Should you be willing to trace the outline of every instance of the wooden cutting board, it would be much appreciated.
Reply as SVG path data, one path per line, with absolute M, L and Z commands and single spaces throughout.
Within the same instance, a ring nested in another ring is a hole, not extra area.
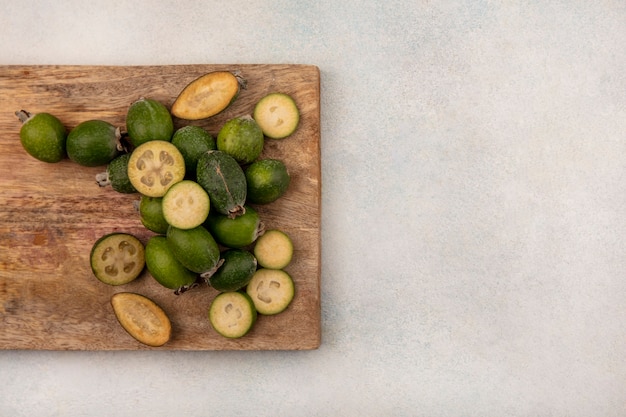
M 306 65 L 177 65 L 167 66 L 0 66 L 0 349 L 93 350 L 289 350 L 316 349 L 320 344 L 320 221 L 321 199 L 320 140 L 320 75 L 318 67 Z M 201 75 L 214 70 L 238 71 L 248 82 L 234 104 L 218 116 L 193 123 L 175 119 L 175 127 L 191 124 L 202 126 L 215 136 L 227 119 L 252 112 L 255 103 L 268 92 L 281 91 L 293 96 L 301 112 L 300 128 L 291 136 L 282 140 L 267 140 L 261 157 L 283 159 L 292 178 L 288 192 L 275 203 L 256 206 L 267 228 L 280 228 L 292 237 L 295 247 L 294 259 L 286 269 L 295 280 L 296 296 L 288 309 L 277 316 L 260 316 L 253 330 L 243 338 L 232 340 L 220 336 L 212 329 L 207 317 L 208 307 L 217 292 L 206 285 L 178 295 L 159 285 L 146 271 L 132 283 L 117 287 L 102 284 L 91 273 L 88 255 L 94 242 L 102 235 L 116 231 L 132 233 L 145 243 L 154 234 L 142 226 L 135 208 L 140 196 L 115 193 L 110 187 L 99 188 L 94 177 L 106 167 L 86 168 L 67 160 L 54 164 L 40 162 L 26 154 L 19 141 L 20 122 L 14 114 L 16 110 L 53 113 L 64 123 L 68 130 L 85 120 L 100 119 L 124 128 L 126 111 L 132 102 L 142 96 L 157 99 L 169 107 L 185 85 Z M 111 295 L 121 291 L 132 291 L 148 296 L 161 305 L 170 317 L 173 327 L 172 339 L 160 348 L 149 348 L 131 338 L 117 322 L 110 304 Z

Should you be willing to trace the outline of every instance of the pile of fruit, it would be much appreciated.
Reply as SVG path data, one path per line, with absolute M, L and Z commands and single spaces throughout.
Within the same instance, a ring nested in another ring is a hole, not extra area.
M 229 338 L 243 337 L 253 327 L 258 314 L 273 315 L 286 310 L 294 296 L 294 282 L 285 269 L 292 259 L 294 248 L 291 238 L 282 230 L 266 230 L 259 214 L 250 204 L 271 204 L 285 193 L 291 181 L 283 160 L 260 158 L 265 141 L 287 138 L 296 130 L 299 123 L 299 111 L 292 97 L 283 93 L 270 93 L 257 102 L 251 115 L 235 117 L 225 122 L 215 138 L 203 128 L 190 124 L 174 130 L 173 116 L 188 121 L 209 118 L 223 111 L 236 99 L 245 81 L 237 75 L 226 71 L 216 71 L 204 75 L 186 85 L 169 109 L 157 100 L 142 97 L 130 105 L 126 113 L 126 132 L 103 120 L 86 120 L 68 132 L 55 116 L 47 113 L 31 114 L 23 110 L 15 113 L 21 121 L 20 138 L 24 149 L 34 158 L 51 163 L 67 158 L 82 166 L 107 166 L 107 171 L 95 176 L 99 186 L 109 186 L 118 193 L 139 193 L 138 213 L 143 225 L 153 233 L 145 245 L 130 233 L 114 232 L 101 237 L 94 244 L 90 253 L 91 268 L 95 277 L 105 284 L 117 286 L 127 284 L 139 277 L 145 269 L 161 285 L 178 295 L 197 286 L 210 286 L 219 292 L 208 307 L 208 320 L 218 333 Z M 114 312 L 122 327 L 137 340 L 151 346 L 161 346 L 170 339 L 172 325 L 163 309 L 144 295 L 130 292 L 118 292 L 110 299 Z

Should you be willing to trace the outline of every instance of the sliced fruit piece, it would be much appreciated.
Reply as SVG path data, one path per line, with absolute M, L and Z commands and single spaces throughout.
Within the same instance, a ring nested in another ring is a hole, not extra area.
M 91 268 L 94 274 L 101 282 L 111 285 L 121 285 L 126 284 L 134 280 L 140 275 L 144 268 L 145 264 L 145 252 L 143 244 L 135 236 L 125 233 L 115 232 L 103 236 L 95 242 L 90 253 L 90 262 Z
M 210 206 L 210 199 L 206 191 L 196 182 L 189 180 L 183 180 L 171 186 L 163 197 L 162 204 L 163 215 L 166 221 L 171 225 L 180 229 L 191 229 L 203 224 L 209 214 Z
M 273 229 L 267 231 L 257 239 L 254 247 L 253 252 L 260 266 L 270 269 L 284 269 L 291 261 L 293 256 L 294 250 L 293 242 L 287 234 L 279 230 Z
M 239 292 L 224 292 L 217 295 L 212 302 L 209 311 L 209 320 L 213 328 L 221 335 L 228 338 L 240 338 L 247 334 L 253 326 L 256 321 L 257 315 L 253 302 L 247 294 Z
M 257 268 L 257 261 L 253 254 L 248 251 L 239 249 L 230 249 L 225 251 L 220 255 L 223 262 L 217 271 L 208 278 L 208 284 L 213 288 L 219 291 L 236 291 L 241 289 L 246 286 L 251 279 Z
M 162 204 L 162 197 L 149 197 L 142 194 L 139 204 L 140 219 L 142 223 L 147 229 L 159 234 L 165 234 L 169 226 L 163 215 Z
M 56 117 L 48 113 L 44 113 L 32 114 L 24 110 L 20 110 L 15 113 L 22 123 L 20 130 L 20 140 L 23 147 L 27 153 L 36 159 L 44 162 L 53 163 L 61 161 L 66 155 L 66 144 L 67 132 L 60 120 Z
M 124 329 L 134 338 L 138 341 L 146 345 L 156 347 L 162 346 L 170 340 L 172 329 L 171 322 L 169 318 L 162 308 L 149 298 L 139 294 L 127 292 L 115 293 L 111 298 L 111 302 L 116 318 Z
M 294 282 L 289 274 L 283 270 L 261 268 L 257 270 L 248 285 L 246 291 L 251 298 L 257 311 L 261 314 L 266 315 L 274 315 L 280 313 L 286 309 L 294 298 L 295 290 Z
M 120 142 L 121 134 L 119 128 L 103 120 L 89 120 L 81 123 L 72 129 L 68 135 L 66 142 L 66 150 L 69 158 L 78 164 L 84 166 L 92 167 L 106 165 L 121 153 L 123 148 Z
M 240 164 L 246 164 L 251 162 L 258 158 L 263 150 L 264 140 L 263 132 L 254 119 L 249 116 L 243 116 L 228 120 L 222 127 L 218 133 L 216 143 L 217 149 L 230 155 Z
M 124 154 L 117 157 L 110 162 L 105 172 L 96 175 L 96 182 L 102 187 L 111 186 L 114 191 L 128 194 L 137 193 L 137 191 L 128 178 L 128 163 L 130 159 L 130 154 Z
M 175 294 L 180 294 L 195 286 L 198 276 L 193 272 L 183 266 L 170 249 L 165 236 L 153 236 L 148 241 L 145 248 L 146 264 L 147 269 L 155 280 L 166 288 L 173 289 Z
M 189 120 L 198 120 L 207 118 L 215 115 L 226 109 L 237 97 L 241 88 L 245 86 L 245 80 L 231 72 L 225 71 L 215 71 L 206 74 L 190 82 L 181 92 L 171 107 L 171 113 L 178 118 Z
M 172 142 L 179 150 L 185 159 L 186 171 L 188 176 L 195 175 L 195 173 L 199 157 L 204 153 L 208 151 L 217 149 L 215 140 L 211 134 L 200 126 L 188 125 L 177 130 L 172 137 Z
M 185 175 L 185 164 L 183 156 L 177 148 L 171 143 L 166 141 L 155 140 L 149 141 L 135 148 L 131 155 L 128 165 L 128 176 L 131 183 L 139 192 L 147 196 L 154 197 L 162 197 L 172 185 L 183 180 Z
M 243 214 L 247 191 L 246 180 L 243 170 L 236 160 L 229 155 L 223 152 L 215 150 L 211 150 L 203 154 L 199 159 L 196 173 L 197 177 L 197 181 L 207 192 L 210 198 L 211 206 L 214 211 L 228 216 L 234 218 Z
M 156 100 L 142 97 L 131 104 L 127 112 L 126 121 L 126 127 L 129 139 L 132 145 L 136 147 L 146 142 L 154 140 L 171 141 L 174 130 L 171 114 L 164 104 Z
M 260 236 L 264 233 L 264 225 L 259 216 L 258 212 L 249 206 L 245 206 L 245 213 L 233 219 L 228 216 L 221 214 L 214 214 L 210 213 L 205 224 L 218 243 L 229 248 L 242 248 L 251 244 Z
M 201 275 L 204 280 L 213 274 L 220 264 L 220 251 L 218 245 L 212 235 L 202 226 L 186 230 L 170 226 L 167 232 L 167 242 L 171 251 L 178 261 L 188 269 Z
M 261 99 L 256 105 L 254 109 L 253 116 L 266 136 L 273 139 L 282 139 L 294 133 L 299 123 L 300 115 L 298 108 L 293 98 L 287 94 L 281 93 L 270 93 Z
M 258 204 L 267 204 L 275 201 L 283 195 L 288 189 L 290 182 L 290 176 L 285 165 L 282 161 L 275 159 L 263 159 L 254 162 L 247 167 L 245 171 L 247 186 L 247 199 L 249 203 Z

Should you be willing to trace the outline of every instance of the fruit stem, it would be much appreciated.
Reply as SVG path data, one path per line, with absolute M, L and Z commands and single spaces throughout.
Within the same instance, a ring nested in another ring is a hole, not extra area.
M 100 187 L 104 187 L 110 185 L 111 183 L 108 173 L 109 172 L 104 172 L 96 174 L 95 179 L 96 177 L 96 181 Z
M 16 111 L 15 114 L 22 123 L 24 123 L 31 117 L 31 113 L 30 113 L 25 110 L 19 110 L 21 111 Z
M 214 275 L 217 270 L 221 267 L 224 262 L 224 260 L 222 257 L 213 268 L 200 274 L 200 277 L 205 283 L 210 285 L 209 280 L 210 277 Z
M 237 80 L 238 83 L 241 89 L 247 89 L 247 80 L 242 76 L 240 71 L 236 70 L 237 71 L 233 71 L 233 74 Z

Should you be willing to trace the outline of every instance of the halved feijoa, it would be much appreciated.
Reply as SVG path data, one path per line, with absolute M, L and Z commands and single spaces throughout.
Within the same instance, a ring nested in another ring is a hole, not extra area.
M 201 155 L 199 159 L 196 171 L 196 177 L 197 181 L 207 192 L 210 198 L 212 208 L 216 213 L 220 213 L 228 216 L 232 218 L 239 216 L 245 212 L 244 205 L 246 200 L 247 188 L 245 175 L 241 167 L 234 158 L 223 152 L 215 150 L 211 150 Z
M 256 270 L 257 266 L 257 260 L 251 252 L 241 249 L 230 249 L 225 251 L 220 255 L 223 262 L 216 272 L 208 278 L 208 284 L 215 289 L 219 291 L 236 291 L 241 289 L 248 284 Z
M 257 270 L 248 285 L 246 291 L 253 301 L 255 308 L 260 314 L 267 315 L 272 315 L 277 314 L 285 310 L 294 298 L 295 290 L 294 282 L 289 274 L 283 270 L 269 269 L 262 268 Z
M 213 328 L 221 335 L 228 338 L 238 338 L 247 334 L 253 326 L 256 321 L 257 315 L 253 302 L 247 294 L 242 292 L 222 292 L 215 297 L 210 306 L 209 311 L 209 320 Z
M 275 229 L 265 231 L 257 240 L 254 247 L 253 252 L 260 266 L 270 269 L 283 269 L 291 262 L 294 251 L 293 241 L 285 232 Z
M 172 143 L 179 149 L 185 160 L 186 169 L 187 175 L 194 174 L 196 169 L 199 157 L 204 153 L 210 150 L 216 150 L 216 145 L 215 140 L 211 134 L 200 126 L 188 125 L 182 127 L 175 131 L 172 138 Z
M 136 293 L 126 292 L 115 293 L 111 298 L 111 302 L 116 318 L 124 329 L 134 338 L 138 341 L 144 344 L 155 347 L 161 346 L 168 342 L 171 336 L 172 327 L 170 319 L 161 307 L 152 300 L 145 296 Z
M 163 215 L 166 221 L 171 225 L 180 229 L 191 229 L 203 224 L 209 214 L 210 206 L 210 198 L 206 191 L 196 182 L 189 180 L 183 180 L 171 186 L 163 197 L 162 204 Z
M 147 269 L 155 280 L 166 288 L 173 289 L 176 294 L 180 294 L 194 286 L 198 277 L 196 273 L 186 268 L 180 263 L 171 250 L 168 244 L 165 236 L 158 235 L 150 238 L 147 243 L 145 248 L 146 264 Z
M 217 149 L 230 155 L 240 164 L 246 164 L 251 162 L 258 158 L 263 150 L 264 140 L 263 132 L 255 120 L 249 116 L 242 116 L 228 120 L 222 127 L 218 133 L 216 143 Z
M 23 147 L 29 155 L 43 162 L 53 163 L 61 161 L 66 155 L 66 144 L 67 132 L 60 120 L 56 117 L 48 113 L 44 113 L 32 114 L 24 110 L 20 110 L 15 113 L 22 123 L 20 130 L 20 140 Z
M 171 141 L 174 130 L 171 114 L 164 104 L 156 100 L 142 97 L 131 104 L 127 112 L 126 121 L 126 127 L 129 139 L 133 146 L 138 146 L 145 142 L 154 140 Z
M 298 108 L 293 98 L 287 94 L 281 93 L 270 93 L 261 99 L 256 105 L 254 109 L 253 116 L 266 136 L 275 139 L 281 139 L 290 135 L 296 130 L 299 123 L 300 115 Z
M 185 173 L 185 164 L 183 156 L 177 148 L 170 142 L 158 140 L 152 140 L 144 143 L 133 150 L 128 165 L 128 177 L 133 186 L 142 194 L 152 197 L 162 197 L 171 186 L 184 179 Z
M 207 118 L 215 115 L 221 112 L 229 106 L 236 98 L 241 88 L 245 85 L 245 81 L 240 77 L 228 71 L 215 71 L 206 74 L 190 82 L 181 92 L 171 107 L 171 114 L 179 118 L 189 120 L 198 120 Z
M 140 220 L 145 227 L 149 230 L 159 234 L 165 234 L 169 226 L 163 215 L 162 204 L 162 197 L 151 197 L 142 195 L 139 204 L 139 208 Z
M 257 211 L 249 206 L 245 206 L 245 213 L 235 218 L 231 218 L 225 215 L 217 213 L 210 213 L 205 224 L 218 243 L 229 248 L 242 248 L 251 244 L 260 236 L 264 233 L 264 225 Z
M 128 162 L 130 158 L 130 154 L 122 154 L 111 161 L 107 167 L 106 171 L 96 175 L 96 182 L 102 187 L 111 186 L 114 191 L 127 194 L 136 193 L 137 191 L 128 178 Z
M 205 279 L 214 273 L 218 266 L 220 259 L 220 251 L 218 245 L 212 235 L 203 226 L 199 226 L 192 229 L 181 229 L 171 226 L 167 230 L 167 242 L 171 251 L 178 261 L 188 269 L 199 274 Z
M 275 159 L 262 159 L 254 162 L 245 169 L 245 173 L 247 185 L 247 198 L 249 203 L 258 204 L 267 204 L 275 201 L 283 195 L 288 189 L 290 182 L 290 176 L 285 165 L 281 160 Z
M 101 120 L 89 120 L 80 123 L 70 131 L 67 137 L 66 144 L 66 150 L 69 158 L 80 165 L 91 167 L 106 165 L 121 153 L 123 148 L 120 142 L 121 137 L 120 128 L 115 126 L 108 122 Z
M 143 244 L 134 236 L 126 233 L 114 232 L 101 237 L 95 243 L 92 248 L 90 255 L 90 262 L 91 268 L 94 274 L 101 282 L 111 285 L 121 285 L 129 283 L 138 277 L 143 270 L 145 265 L 145 252 Z

